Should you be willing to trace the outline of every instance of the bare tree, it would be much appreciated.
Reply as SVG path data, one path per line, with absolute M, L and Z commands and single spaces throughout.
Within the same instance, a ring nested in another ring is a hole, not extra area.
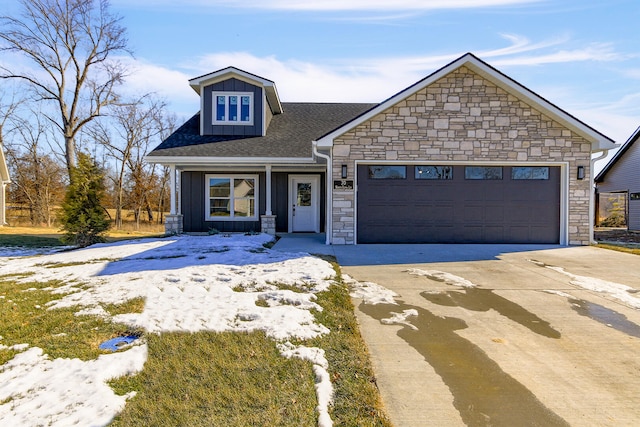
M 28 210 L 31 224 L 37 226 L 45 225 L 52 226 L 55 218 L 55 207 L 59 205 L 64 196 L 65 182 L 64 168 L 51 156 L 43 152 L 42 147 L 43 143 L 47 142 L 47 125 L 40 120 L 41 115 L 35 112 L 31 114 L 32 121 L 28 122 L 23 118 L 13 117 L 11 121 L 12 125 L 11 140 L 7 148 L 7 152 L 12 178 L 11 200 L 13 204 L 25 206 Z
M 92 128 L 93 138 L 103 146 L 109 155 L 111 166 L 115 172 L 109 175 L 113 181 L 113 191 L 115 195 L 115 227 L 121 229 L 123 220 L 122 211 L 126 203 L 135 205 L 134 214 L 139 221 L 139 205 L 147 199 L 147 191 L 151 180 L 146 171 L 142 159 L 151 143 L 161 134 L 165 103 L 154 98 L 150 95 L 145 95 L 134 101 L 117 105 L 110 108 L 109 120 L 97 122 Z
M 5 125 L 14 115 L 19 103 L 13 98 L 10 102 L 5 102 L 5 95 L 4 91 L 0 90 L 0 162 L 4 162 L 0 166 L 4 168 L 5 157 L 4 154 L 4 139 Z M 10 181 L 3 180 L 0 176 L 0 228 L 6 224 L 6 185 L 10 183 Z
M 120 25 L 121 18 L 110 13 L 108 0 L 20 0 L 22 12 L 20 17 L 0 16 L 0 51 L 19 53 L 31 63 L 30 71 L 0 65 L 0 79 L 17 79 L 27 83 L 34 89 L 38 99 L 54 103 L 59 114 L 58 119 L 50 115 L 46 116 L 57 126 L 64 138 L 64 152 L 69 175 L 76 163 L 76 152 L 75 139 L 79 131 L 88 123 L 101 114 L 103 108 L 118 101 L 114 89 L 122 82 L 125 75 L 125 67 L 112 56 L 127 51 L 127 40 L 124 27 Z

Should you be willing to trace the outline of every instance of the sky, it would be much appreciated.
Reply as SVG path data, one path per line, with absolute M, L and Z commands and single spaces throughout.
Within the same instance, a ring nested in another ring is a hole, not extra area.
M 640 124 L 640 37 L 636 23 L 640 15 L 640 3 L 636 0 L 422 0 L 156 0 L 111 0 L 111 10 L 122 16 L 134 56 L 123 58 L 133 70 L 123 90 L 131 95 L 154 91 L 169 103 L 169 109 L 182 122 L 199 109 L 198 96 L 188 85 L 188 79 L 233 66 L 274 81 L 283 102 L 381 102 L 469 51 L 525 86 L 619 143 L 623 143 Z M 17 0 L 5 0 L 10 14 L 16 9 Z
M 46 306 L 34 306 L 34 310 L 52 310 L 63 307 L 75 307 L 76 314 L 102 316 L 136 330 L 143 329 L 148 333 L 216 331 L 248 332 L 260 330 L 275 341 L 281 355 L 310 361 L 316 384 L 318 427 L 332 427 L 329 410 L 334 392 L 330 373 L 332 369 L 322 348 L 291 344 L 332 332 L 316 321 L 312 311 L 324 309 L 316 302 L 316 294 L 332 285 L 335 272 L 328 262 L 308 254 L 266 249 L 263 245 L 274 238 L 268 235 L 219 234 L 214 236 L 184 236 L 135 240 L 93 245 L 85 249 L 54 251 L 49 249 L 33 252 L 0 248 L 0 271 L 26 283 L 56 281 L 64 285 L 40 289 L 63 295 Z M 15 357 L 0 367 L 0 402 L 0 418 L 5 425 L 48 425 L 53 427 L 75 425 L 103 426 L 108 424 L 136 394 L 116 395 L 107 383 L 111 379 L 143 371 L 148 354 L 144 336 L 112 353 L 107 352 L 92 360 L 52 358 L 42 349 L 9 337 L 2 337 L 0 327 L 0 351 L 9 348 L 18 351 Z M 577 275 L 561 267 L 550 266 L 531 260 L 535 264 L 568 277 L 575 290 L 585 289 L 640 309 L 640 301 L 629 286 L 593 277 Z M 350 286 L 352 296 L 367 304 L 397 304 L 401 295 L 373 282 L 359 282 L 344 274 L 343 281 Z M 471 288 L 479 286 L 465 278 L 442 270 L 412 268 L 404 271 L 408 276 L 423 276 L 456 289 Z M 102 307 L 107 304 L 118 304 L 137 297 L 145 297 L 143 313 L 126 313 L 112 316 Z M 418 314 L 417 310 L 404 310 L 380 321 L 384 324 L 414 327 L 410 319 Z M 16 303 L 0 292 L 0 310 L 6 310 Z M 571 289 L 561 285 L 567 292 L 552 290 L 544 291 L 572 300 Z M 284 283 L 299 290 L 279 289 L 271 283 Z

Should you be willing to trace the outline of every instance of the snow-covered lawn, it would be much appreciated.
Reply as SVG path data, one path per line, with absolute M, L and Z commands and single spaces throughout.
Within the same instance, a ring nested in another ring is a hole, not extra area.
M 136 297 L 145 297 L 144 312 L 117 315 L 111 320 L 154 333 L 173 331 L 248 331 L 261 330 L 278 342 L 283 356 L 312 360 L 317 380 L 319 426 L 332 425 L 327 410 L 331 400 L 332 388 L 327 371 L 329 367 L 322 349 L 292 346 L 288 340 L 294 338 L 306 339 L 330 332 L 326 327 L 316 322 L 310 309 L 323 310 L 315 301 L 315 293 L 328 289 L 335 273 L 329 263 L 302 253 L 285 253 L 264 248 L 273 237 L 264 234 L 248 236 L 236 234 L 228 236 L 183 236 L 159 239 L 148 239 L 96 245 L 84 249 L 33 256 L 14 251 L 0 254 L 0 275 L 31 272 L 26 280 L 42 282 L 61 279 L 66 285 L 50 290 L 64 295 L 47 309 L 74 306 L 78 313 L 109 316 L 102 305 L 112 303 L 117 304 Z M 101 355 L 98 359 L 86 362 L 76 359 L 50 359 L 41 349 L 25 343 L 16 348 L 22 351 L 0 368 L 0 403 L 0 418 L 4 425 L 106 425 L 124 406 L 129 396 L 118 396 L 105 384 L 109 379 L 137 372 L 143 369 L 146 358 L 146 345 L 142 342 L 120 352 Z M 299 288 L 302 292 L 278 288 L 274 283 L 284 284 Z M 0 336 L 0 349 L 6 348 Z

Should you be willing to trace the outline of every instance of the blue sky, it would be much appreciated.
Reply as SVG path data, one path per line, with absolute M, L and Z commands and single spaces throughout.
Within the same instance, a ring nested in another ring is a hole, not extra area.
M 133 94 L 154 91 L 169 101 L 170 109 L 184 120 L 199 108 L 198 97 L 187 85 L 188 79 L 231 65 L 275 81 L 282 101 L 380 102 L 467 52 L 471 52 L 535 92 L 619 142 L 624 142 L 640 124 L 640 34 L 637 30 L 640 7 L 638 0 L 233 0 L 111 0 L 112 11 L 122 16 L 135 57 L 127 60 L 134 72 L 127 82 L 126 92 Z

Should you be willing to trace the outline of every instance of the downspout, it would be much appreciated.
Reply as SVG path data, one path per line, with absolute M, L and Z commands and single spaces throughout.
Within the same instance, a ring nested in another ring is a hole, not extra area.
M 332 175 L 332 163 L 331 156 L 327 154 L 320 153 L 317 148 L 317 141 L 312 141 L 312 147 L 314 156 L 320 157 L 325 159 L 327 163 L 326 184 L 326 197 L 325 230 L 326 238 L 325 245 L 331 245 L 332 227 L 332 189 L 331 185 Z
M 590 160 L 590 172 L 592 177 L 591 180 L 590 196 L 589 203 L 589 210 L 590 214 L 589 223 L 589 228 L 590 244 L 597 244 L 597 243 L 594 237 L 594 225 L 596 212 L 595 211 L 595 179 L 594 166 L 595 162 L 604 159 L 608 154 L 609 150 L 603 150 L 601 155 L 597 157 Z

